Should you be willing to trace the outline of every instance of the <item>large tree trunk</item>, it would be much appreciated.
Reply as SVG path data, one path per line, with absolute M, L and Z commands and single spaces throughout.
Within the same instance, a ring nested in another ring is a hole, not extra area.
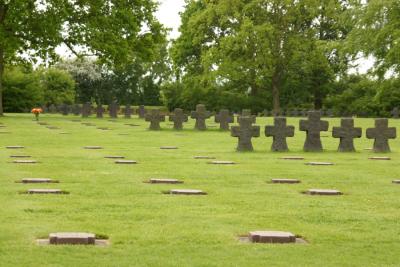
M 322 108 L 323 102 L 322 91 L 321 93 L 319 86 L 314 93 L 314 109 L 317 110 L 321 110 Z
M 273 112 L 275 115 L 279 115 L 280 113 L 280 79 L 278 71 L 277 71 L 273 74 L 272 79 L 272 88 L 273 106 Z
M 0 46 L 0 116 L 3 116 L 3 101 L 2 97 L 3 89 L 3 83 L 4 65 L 5 64 L 4 57 L 4 51 Z

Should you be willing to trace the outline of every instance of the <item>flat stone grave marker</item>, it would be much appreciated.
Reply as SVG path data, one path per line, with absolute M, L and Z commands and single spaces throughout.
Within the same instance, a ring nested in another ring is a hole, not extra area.
M 274 120 L 274 126 L 266 126 L 265 129 L 265 136 L 268 137 L 272 136 L 273 138 L 273 142 L 271 147 L 271 151 L 289 151 L 288 146 L 286 140 L 287 137 L 293 137 L 295 129 L 294 126 L 287 126 L 286 122 L 286 118 L 282 117 L 275 117 Z
M 323 150 L 323 149 L 320 137 L 320 131 L 327 131 L 329 127 L 329 123 L 326 121 L 321 121 L 321 115 L 320 111 L 308 111 L 308 120 L 300 120 L 300 131 L 306 131 L 306 139 L 304 145 L 303 150 L 307 152 L 319 152 Z
M 61 233 L 53 233 L 49 234 L 49 238 L 47 239 L 37 239 L 37 244 L 40 245 L 91 245 L 100 246 L 104 247 L 109 245 L 109 241 L 106 239 L 96 239 L 95 234 L 87 233 L 68 232 L 65 232 Z
M 141 125 L 135 124 L 128 124 L 130 123 L 124 125 L 135 127 L 139 126 Z
M 192 189 L 172 189 L 168 191 L 169 194 L 184 195 L 205 195 L 208 194 L 202 191 L 203 190 Z
M 21 183 L 59 183 L 59 181 L 58 180 L 54 180 L 49 178 L 23 178 L 22 180 L 21 178 Z
M 391 160 L 391 158 L 389 157 L 369 157 L 370 160 Z
M 161 130 L 160 123 L 161 122 L 165 121 L 165 116 L 161 114 L 159 109 L 153 109 L 145 115 L 145 120 L 149 122 L 150 122 L 149 130 Z
M 358 127 L 354 127 L 354 120 L 351 118 L 343 118 L 345 119 L 341 119 L 341 127 L 333 127 L 332 134 L 333 138 L 340 138 L 340 141 L 338 149 L 339 152 L 354 152 L 355 150 L 353 138 L 360 138 L 362 134 L 362 129 Z
M 60 189 L 28 189 L 27 192 L 29 194 L 66 194 L 68 193 Z
M 375 128 L 368 128 L 366 131 L 366 135 L 368 139 L 374 139 L 373 150 L 375 152 L 390 152 L 390 148 L 388 140 L 391 139 L 395 139 L 396 137 L 396 128 L 394 127 L 388 127 L 388 119 L 375 119 Z
M 289 232 L 275 231 L 251 231 L 253 232 L 249 232 L 248 237 L 251 243 L 295 243 L 296 241 L 296 236 L 293 234 Z
M 286 157 L 281 157 L 281 159 L 286 160 L 303 160 L 306 158 L 299 156 L 284 156 Z
M 334 165 L 333 163 L 327 162 L 309 162 L 305 163 L 305 165 L 318 166 L 327 166 Z
M 161 178 L 150 178 L 148 182 L 154 184 L 181 184 L 184 182 L 176 179 L 162 178 Z
M 123 136 L 127 136 L 131 134 L 127 133 L 118 133 L 118 135 Z
M 97 129 L 102 130 L 111 130 L 111 128 L 105 127 L 97 127 Z
M 53 130 L 60 129 L 59 127 L 55 126 L 47 126 L 46 128 Z
M 300 183 L 301 181 L 297 179 L 293 179 L 281 178 L 275 178 L 270 181 L 273 183 L 278 183 L 291 184 Z
M 173 121 L 174 123 L 174 127 L 172 127 L 176 130 L 180 130 L 183 129 L 183 122 L 187 122 L 188 120 L 188 116 L 185 114 L 184 114 L 183 110 L 179 108 L 175 108 L 174 113 L 169 116 L 169 121 Z
M 114 162 L 117 164 L 137 164 L 137 161 L 131 160 L 118 160 Z
M 87 126 L 97 126 L 95 124 L 86 122 L 82 122 L 81 124 Z
M 206 130 L 207 128 L 205 120 L 211 117 L 211 112 L 207 111 L 205 105 L 201 104 L 198 104 L 196 107 L 196 111 L 192 111 L 191 114 L 191 118 L 195 119 L 196 120 L 195 125 L 195 129 L 200 130 Z
M 165 150 L 175 150 L 179 148 L 175 146 L 174 146 L 161 146 L 160 149 Z
M 35 160 L 14 160 L 13 163 L 20 164 L 34 164 L 39 163 Z
M 231 161 L 213 161 L 209 162 L 209 164 L 222 165 L 232 165 L 236 164 L 235 162 Z
M 116 156 L 108 155 L 110 156 L 106 156 L 103 158 L 112 159 L 123 159 L 126 157 L 122 156 Z
M 215 117 L 215 122 L 220 124 L 220 130 L 223 130 L 228 131 L 229 129 L 229 123 L 233 123 L 234 122 L 234 118 L 232 114 L 230 113 L 228 109 L 221 109 L 219 113 Z
M 32 156 L 28 155 L 11 155 L 10 158 L 29 158 Z
M 392 183 L 396 184 L 400 184 L 400 180 L 393 180 Z
M 61 132 L 58 134 L 67 135 L 72 133 L 66 132 Z
M 239 151 L 253 151 L 253 147 L 251 139 L 254 137 L 259 137 L 260 135 L 260 127 L 258 126 L 252 126 L 253 120 L 251 117 L 245 117 L 241 116 L 243 117 L 239 117 L 239 126 L 235 126 L 231 127 L 231 136 L 234 137 L 238 137 L 238 144 L 236 150 Z
M 339 190 L 329 189 L 310 189 L 305 192 L 305 193 L 311 195 L 342 195 L 342 192 L 338 191 Z
M 103 149 L 103 147 L 99 146 L 85 146 L 84 149 L 95 150 L 99 149 Z
M 194 156 L 194 159 L 214 159 L 217 157 L 209 156 Z
M 23 149 L 26 147 L 22 146 L 6 146 L 6 149 Z

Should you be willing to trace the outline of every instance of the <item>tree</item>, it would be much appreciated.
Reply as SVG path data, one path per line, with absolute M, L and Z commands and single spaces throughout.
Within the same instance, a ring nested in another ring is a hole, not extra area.
M 116 65 L 128 62 L 138 54 L 149 57 L 153 52 L 153 46 L 165 37 L 164 30 L 160 23 L 153 17 L 158 3 L 152 0 L 144 1 L 118 0 L 90 0 L 82 1 L 60 0 L 44 0 L 40 1 L 30 0 L 0 0 L 0 115 L 3 115 L 2 90 L 3 75 L 5 66 L 22 58 L 34 59 L 38 58 L 49 59 L 55 58 L 55 49 L 59 44 L 64 44 L 78 57 L 90 55 L 97 57 L 100 61 L 110 64 Z
M 43 88 L 44 101 L 45 105 L 49 106 L 53 104 L 55 105 L 66 104 L 70 104 L 74 103 L 75 93 L 75 82 L 72 77 L 69 73 L 55 68 L 49 68 L 41 71 L 41 85 Z

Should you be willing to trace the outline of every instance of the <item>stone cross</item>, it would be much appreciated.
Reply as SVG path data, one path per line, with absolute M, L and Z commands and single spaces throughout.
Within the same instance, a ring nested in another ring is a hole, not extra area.
M 299 112 L 298 109 L 294 108 L 296 109 L 291 110 L 290 115 L 290 116 L 294 117 L 298 117 L 299 116 Z
M 306 131 L 306 139 L 304 145 L 303 150 L 307 152 L 315 152 L 322 151 L 323 149 L 320 137 L 320 131 L 327 131 L 329 127 L 329 123 L 326 121 L 321 121 L 321 115 L 320 111 L 308 111 L 308 120 L 300 120 L 300 131 Z
M 398 119 L 399 117 L 399 111 L 398 107 L 394 107 L 392 111 L 391 112 L 392 118 Z
M 129 104 L 127 104 L 126 106 L 125 104 L 124 114 L 125 118 L 131 118 L 131 116 L 133 112 L 133 110 Z
M 241 114 L 237 117 L 237 122 L 239 122 L 240 117 L 251 117 L 252 119 L 252 123 L 256 123 L 256 116 L 251 114 L 251 110 L 249 109 L 243 109 Z
M 288 151 L 288 148 L 286 140 L 287 137 L 293 137 L 295 128 L 294 126 L 287 126 L 286 122 L 286 118 L 282 117 L 275 117 L 274 120 L 274 126 L 266 126 L 265 129 L 265 133 L 266 137 L 273 136 L 273 142 L 271 148 L 272 151 Z
M 72 107 L 72 113 L 77 116 L 81 113 L 81 108 L 78 104 L 74 104 Z
M 207 129 L 206 125 L 205 120 L 211 116 L 211 114 L 210 112 L 206 110 L 205 106 L 202 104 L 198 104 L 196 107 L 196 111 L 192 111 L 191 114 L 191 118 L 192 118 L 196 119 L 195 128 L 195 129 L 200 130 L 205 130 Z
M 174 123 L 174 127 L 172 127 L 176 130 L 181 130 L 183 127 L 183 122 L 187 122 L 188 120 L 188 116 L 184 114 L 183 110 L 179 108 L 175 108 L 174 113 L 169 116 L 169 121 L 173 121 Z
M 68 105 L 64 103 L 65 104 L 61 104 L 60 107 L 60 111 L 63 116 L 67 116 L 69 113 L 70 108 L 69 105 Z
M 234 118 L 233 117 L 230 113 L 228 109 L 221 109 L 219 113 L 215 117 L 215 122 L 220 124 L 220 129 L 228 131 L 229 129 L 229 123 L 233 123 L 234 122 Z
M 368 139 L 374 139 L 373 151 L 376 152 L 390 152 L 390 149 L 388 139 L 395 139 L 396 137 L 396 128 L 394 127 L 388 127 L 388 119 L 376 119 L 375 122 L 375 128 L 368 128 L 366 131 L 366 135 Z
M 119 107 L 117 103 L 116 102 L 112 102 L 108 107 L 109 107 L 109 114 L 111 118 L 116 118 L 118 117 L 118 113 Z
M 253 147 L 251 141 L 252 137 L 259 137 L 260 135 L 260 127 L 258 126 L 254 126 L 252 125 L 253 121 L 253 117 L 245 117 L 241 116 L 239 119 L 239 126 L 235 126 L 231 127 L 231 136 L 233 137 L 237 137 L 239 138 L 238 142 L 237 151 L 253 151 Z
M 139 118 L 145 118 L 146 112 L 145 107 L 144 105 L 140 105 L 138 111 Z
M 332 134 L 333 138 L 340 138 L 340 141 L 338 149 L 339 152 L 354 152 L 355 150 L 353 139 L 356 138 L 360 138 L 362 135 L 362 129 L 360 128 L 355 128 L 354 125 L 354 120 L 351 118 L 343 118 L 345 119 L 341 119 L 341 127 L 333 127 Z
M 98 106 L 97 104 L 96 111 L 96 117 L 99 118 L 103 118 L 103 114 L 105 110 L 104 109 L 102 105 L 100 103 Z
M 152 130 L 160 130 L 160 123 L 161 121 L 165 121 L 165 116 L 160 114 L 160 110 L 158 109 L 153 109 L 145 115 L 145 119 L 146 121 L 150 121 L 150 125 L 149 129 Z
M 84 103 L 82 107 L 82 117 L 89 117 L 91 114 L 91 103 L 89 102 L 85 103 Z

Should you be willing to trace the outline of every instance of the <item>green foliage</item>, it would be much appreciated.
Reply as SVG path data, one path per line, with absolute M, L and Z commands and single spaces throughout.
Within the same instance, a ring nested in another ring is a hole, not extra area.
M 53 104 L 55 105 L 66 104 L 70 104 L 74 103 L 75 95 L 75 82 L 71 76 L 68 72 L 53 68 L 41 71 L 41 85 L 43 89 L 44 95 L 44 101 L 45 105 L 49 106 Z

